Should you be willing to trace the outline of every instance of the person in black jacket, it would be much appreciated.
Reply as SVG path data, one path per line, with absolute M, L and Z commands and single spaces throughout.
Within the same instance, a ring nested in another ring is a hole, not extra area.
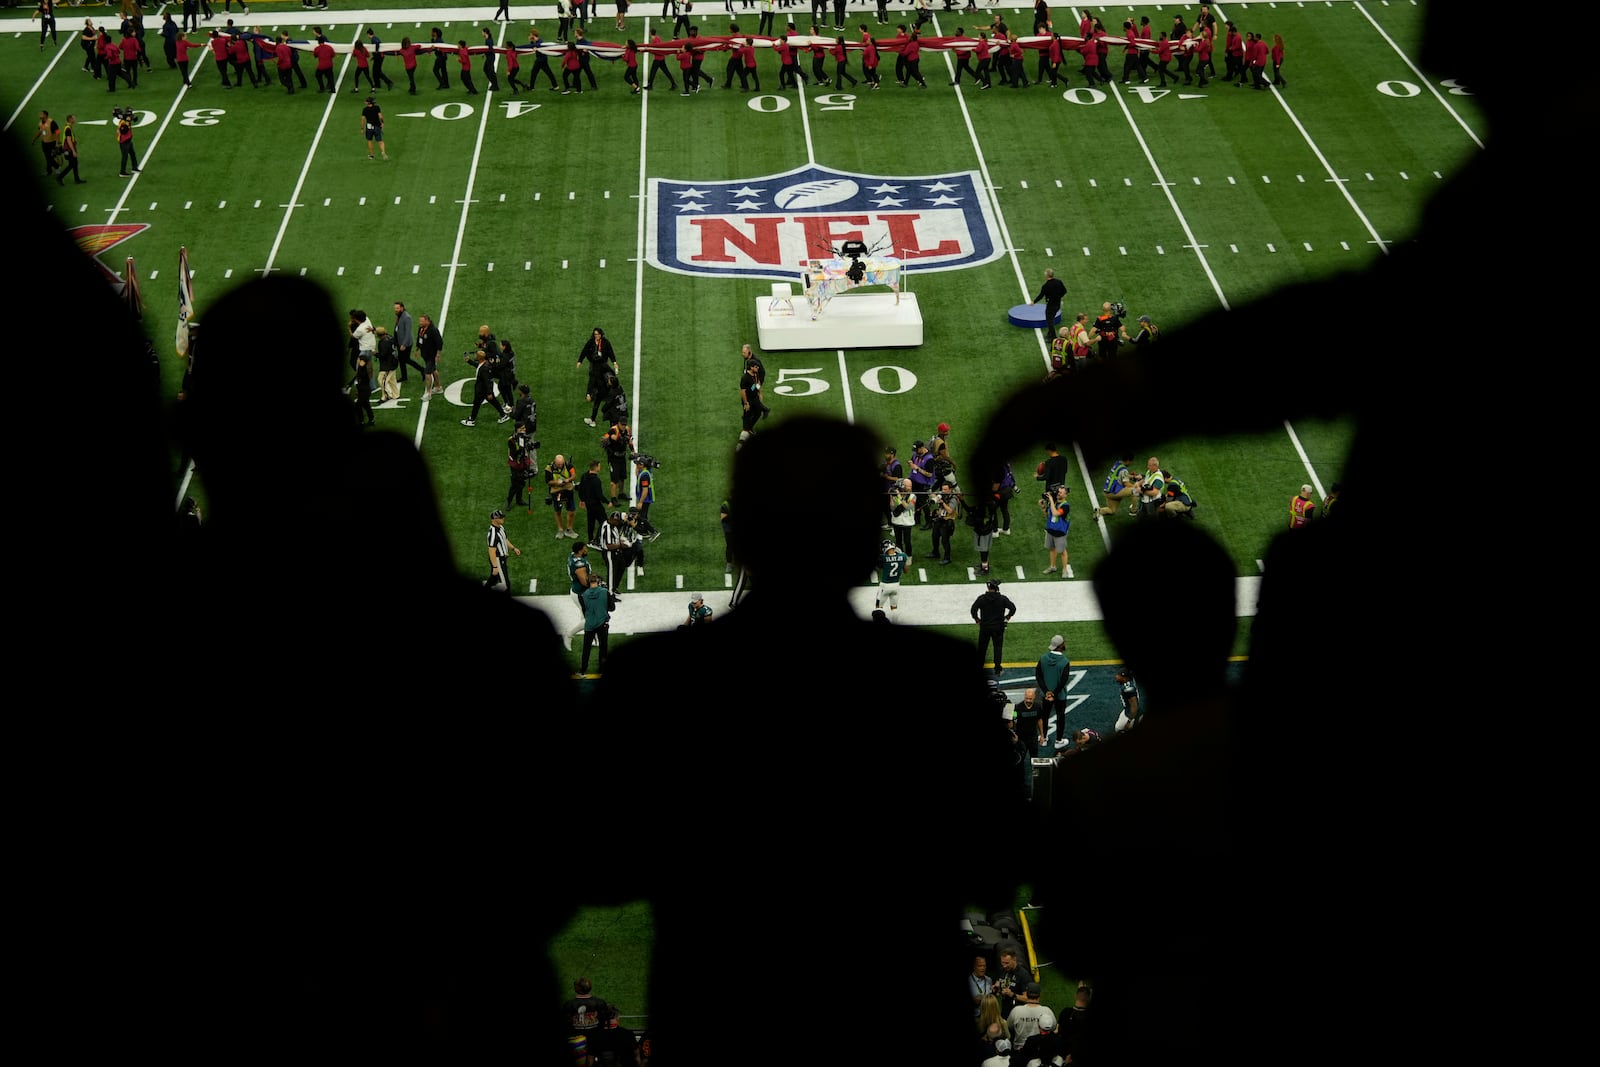
M 1005 628 L 1016 612 L 1016 605 L 1000 591 L 1000 582 L 996 579 L 989 579 L 985 592 L 977 597 L 971 607 L 971 618 L 979 626 L 978 643 L 980 663 L 986 658 L 990 642 L 993 641 L 994 657 L 993 671 L 997 675 L 1002 672 L 1003 645 Z
M 588 378 L 585 398 L 591 403 L 591 415 L 583 421 L 592 427 L 597 425 L 596 421 L 605 392 L 605 381 L 607 372 L 616 373 L 617 363 L 614 348 L 601 327 L 596 326 L 580 353 L 576 366 L 581 367 L 588 365 Z

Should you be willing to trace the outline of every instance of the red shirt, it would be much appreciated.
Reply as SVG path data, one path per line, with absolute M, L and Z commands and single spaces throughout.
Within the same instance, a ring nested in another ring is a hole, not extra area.
M 186 62 L 188 59 L 188 53 L 192 43 L 185 37 L 180 35 L 175 40 L 176 57 L 179 62 Z
M 980 61 L 989 59 L 991 54 L 991 50 L 988 42 L 981 38 L 978 42 L 974 51 L 975 57 Z
M 631 69 L 637 69 L 638 65 L 638 59 L 636 49 L 632 48 L 625 48 L 624 57 L 625 65 Z
M 687 71 L 692 67 L 693 59 L 693 54 L 686 45 L 678 51 L 678 60 L 681 69 Z
M 1163 63 L 1168 62 L 1172 59 L 1172 46 L 1170 40 L 1162 39 L 1157 42 L 1155 47 L 1158 61 Z
M 136 63 L 140 50 L 138 39 L 131 36 L 122 39 L 119 46 L 125 63 Z
M 332 45 L 325 41 L 316 45 L 313 49 L 313 54 L 316 59 L 316 70 L 331 70 L 335 53 Z
M 841 43 L 836 41 L 831 51 L 833 58 L 840 63 L 846 61 L 846 47 Z
M 515 71 L 520 69 L 520 61 L 518 57 L 517 50 L 514 46 L 507 46 L 504 51 L 508 71 Z
M 419 49 L 415 44 L 408 46 L 402 46 L 399 50 L 403 63 L 404 69 L 408 71 L 414 70 L 417 64 L 417 56 Z
M 464 45 L 457 48 L 457 57 L 461 71 L 466 71 L 470 73 L 471 67 L 471 56 L 469 50 Z
M 753 71 L 756 67 L 757 61 L 755 49 L 752 43 L 747 38 L 739 49 L 739 53 L 742 63 L 748 69 Z
M 281 71 L 290 69 L 292 65 L 292 48 L 287 42 L 281 42 L 274 48 L 277 68 Z
M 581 69 L 581 55 L 574 49 L 570 49 L 563 54 L 562 62 L 564 70 L 573 71 L 577 71 Z
M 249 63 L 249 47 L 247 42 L 241 37 L 235 37 L 230 45 L 230 49 L 233 60 L 244 63 Z
M 220 62 L 225 61 L 227 57 L 229 44 L 226 39 L 219 35 L 215 37 L 210 38 L 208 43 L 214 54 L 214 58 Z
M 358 69 L 365 69 L 369 67 L 370 58 L 366 47 L 358 42 L 355 46 L 352 53 L 356 61 Z
M 875 69 L 879 64 L 879 55 L 875 41 L 869 39 L 863 44 L 862 55 L 862 65 L 864 69 Z
M 1243 53 L 1243 44 L 1242 37 L 1235 31 L 1231 31 L 1226 35 L 1225 48 L 1226 54 L 1233 56 L 1241 56 Z
M 103 50 L 105 62 L 110 65 L 120 66 L 122 62 L 122 54 L 116 43 L 107 38 Z
M 902 54 L 908 63 L 918 61 L 920 56 L 920 42 L 915 38 L 908 38 L 902 46 Z

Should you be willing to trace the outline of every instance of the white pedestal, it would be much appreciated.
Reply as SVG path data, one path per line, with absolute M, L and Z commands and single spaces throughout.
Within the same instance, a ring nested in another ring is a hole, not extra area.
M 809 299 L 797 295 L 793 300 L 793 313 L 772 313 L 770 297 L 755 300 L 760 348 L 765 350 L 858 349 L 920 346 L 923 342 L 923 322 L 915 293 L 901 293 L 897 302 L 894 293 L 848 293 L 832 298 L 821 315 L 814 320 Z

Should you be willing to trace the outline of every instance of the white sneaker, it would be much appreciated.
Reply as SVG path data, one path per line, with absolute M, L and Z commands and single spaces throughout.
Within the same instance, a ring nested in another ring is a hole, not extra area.
M 1054 566 L 1046 568 L 1043 573 L 1046 574 L 1054 573 L 1056 569 Z
M 637 577 L 643 577 L 644 575 L 643 567 L 636 565 L 635 569 Z
M 591 418 L 586 418 L 582 421 L 587 425 L 594 428 L 597 424 L 595 420 Z
M 1069 564 L 1064 571 L 1064 577 L 1070 579 L 1076 578 L 1073 569 Z
M 467 427 L 471 427 L 475 426 L 475 421 L 471 419 L 464 419 L 460 420 L 460 424 Z

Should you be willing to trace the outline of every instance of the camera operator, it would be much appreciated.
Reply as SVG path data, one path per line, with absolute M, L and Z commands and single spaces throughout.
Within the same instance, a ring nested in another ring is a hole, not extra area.
M 609 507 L 617 508 L 619 489 L 628 481 L 628 461 L 634 445 L 630 425 L 623 419 L 614 422 L 600 439 L 608 459 L 610 490 Z
M 519 506 L 528 507 L 531 502 L 525 499 L 526 485 L 536 463 L 535 451 L 538 442 L 532 441 L 526 422 L 519 422 L 515 431 L 507 440 L 507 458 L 510 480 L 505 506 L 508 510 L 514 503 Z
M 999 527 L 997 517 L 998 497 L 977 491 L 960 496 L 960 509 L 967 524 L 973 530 L 974 546 L 980 557 L 979 573 L 986 576 L 990 573 L 989 556 L 995 534 Z
M 1070 503 L 1067 498 L 1071 488 L 1062 484 L 1051 484 L 1038 502 L 1045 519 L 1046 547 L 1049 554 L 1049 565 L 1044 573 L 1048 574 L 1056 572 L 1058 552 L 1060 571 L 1063 578 L 1074 577 L 1068 561 L 1067 536 L 1070 526 Z
M 951 480 L 942 482 L 931 496 L 928 505 L 933 541 L 932 556 L 939 559 L 941 565 L 951 564 L 951 537 L 955 527 L 959 504 L 957 495 L 959 491 L 951 475 Z M 940 549 L 941 543 L 943 547 L 942 559 Z
M 130 172 L 139 172 L 138 160 L 133 139 L 134 113 L 132 109 L 113 108 L 112 117 L 116 125 L 116 137 L 120 152 L 120 177 L 130 177 Z

